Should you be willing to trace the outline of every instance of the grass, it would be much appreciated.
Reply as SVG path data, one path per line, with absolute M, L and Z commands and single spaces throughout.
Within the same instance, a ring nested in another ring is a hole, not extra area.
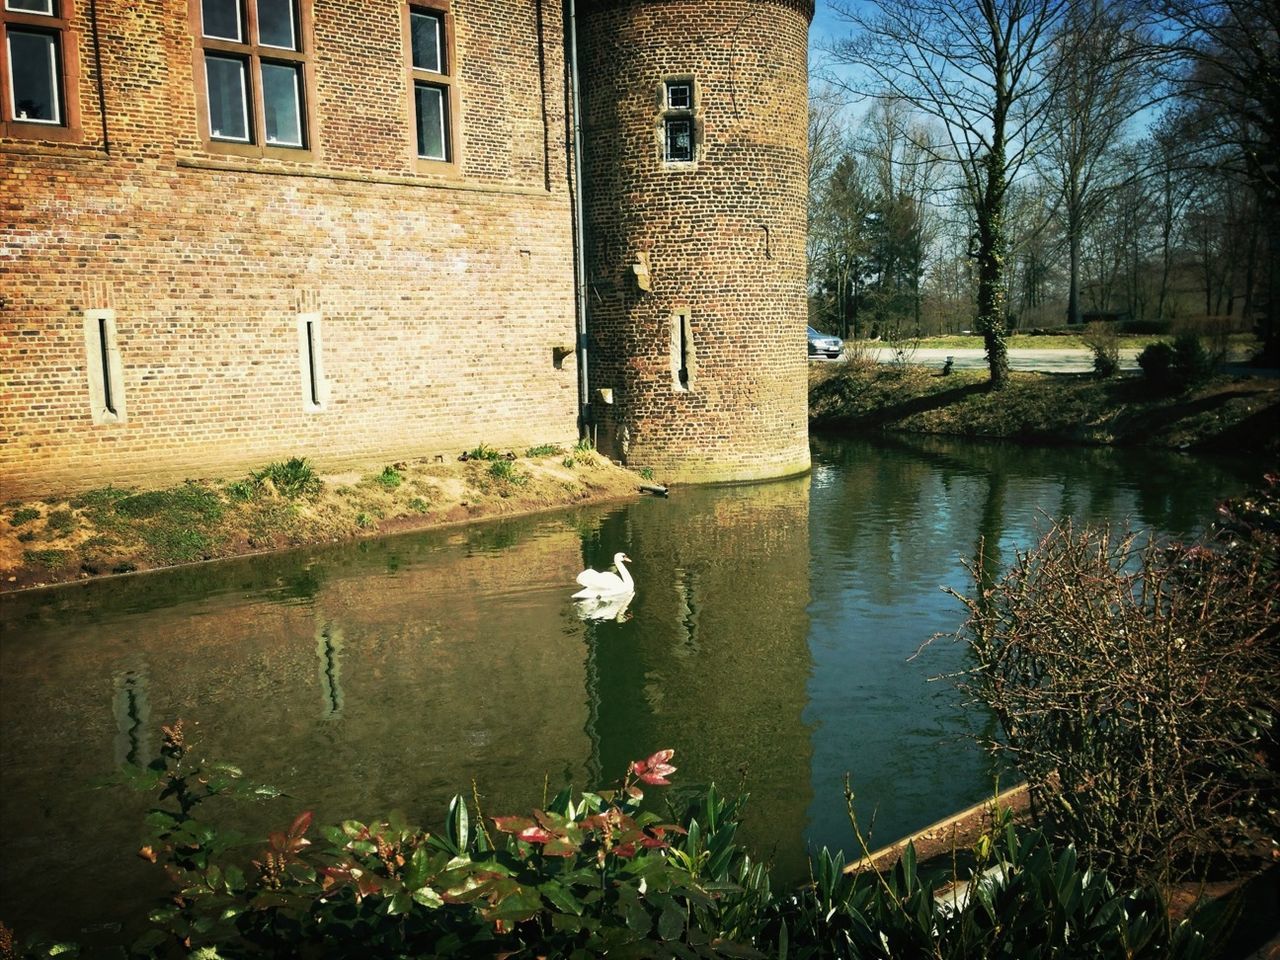
M 252 478 L 262 486 L 271 489 L 288 498 L 313 496 L 321 492 L 323 484 L 319 476 L 305 458 L 294 457 L 286 461 L 270 463 L 260 471 L 252 474 Z
M 528 448 L 525 453 L 525 457 L 532 459 L 554 456 L 558 456 L 564 454 L 564 450 L 559 444 L 544 444 Z
M 55 549 L 48 549 L 38 550 L 28 549 L 23 551 L 23 560 L 26 564 L 54 571 L 62 569 L 67 566 L 70 560 L 70 554 L 67 550 Z
M 386 490 L 393 490 L 399 487 L 403 481 L 403 475 L 393 466 L 388 465 L 384 467 L 383 471 L 372 479 Z
M 518 486 L 524 485 L 528 480 L 528 476 L 520 472 L 513 462 L 504 459 L 492 462 L 488 470 L 489 475 L 500 481 Z
M 60 509 L 49 512 L 46 518 L 46 535 L 52 537 L 66 536 L 72 533 L 77 525 L 76 517 L 70 510 Z
M 465 453 L 466 459 L 471 460 L 494 461 L 500 460 L 504 455 L 497 450 L 482 443 L 471 450 Z

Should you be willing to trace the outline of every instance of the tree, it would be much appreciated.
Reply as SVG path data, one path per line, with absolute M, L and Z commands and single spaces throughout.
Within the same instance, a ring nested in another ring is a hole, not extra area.
M 1200 127 L 1201 166 L 1235 174 L 1251 187 L 1258 205 L 1259 221 L 1266 228 L 1264 313 L 1260 324 L 1266 361 L 1280 364 L 1280 207 L 1280 60 L 1280 5 L 1273 0 L 1148 0 L 1149 14 L 1162 39 L 1160 44 L 1182 103 L 1183 119 Z
M 1096 0 L 1070 6 L 1048 55 L 1049 69 L 1057 77 L 1045 106 L 1049 131 L 1038 157 L 1056 181 L 1068 252 L 1068 324 L 1081 324 L 1080 283 L 1081 242 L 1085 229 L 1106 203 L 1109 190 L 1124 180 L 1115 168 L 1124 127 L 1149 101 L 1154 75 L 1144 62 L 1147 45 L 1122 0 Z
M 948 156 L 962 168 L 961 184 L 974 220 L 974 256 L 977 262 L 977 321 L 984 337 L 992 387 L 1002 388 L 1008 380 L 1006 297 L 1007 239 L 1003 220 L 1008 189 L 1046 121 L 1043 111 L 1035 109 L 1046 98 L 1053 77 L 1042 68 L 1068 0 L 872 0 L 864 7 L 845 2 L 832 5 L 855 29 L 854 35 L 836 45 L 837 60 L 861 68 L 869 81 L 856 84 L 862 93 L 902 99 L 942 125 Z

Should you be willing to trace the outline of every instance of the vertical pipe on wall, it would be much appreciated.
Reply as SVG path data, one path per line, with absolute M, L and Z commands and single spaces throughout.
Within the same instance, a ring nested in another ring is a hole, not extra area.
M 566 96 L 571 98 L 572 110 L 568 111 L 571 127 L 568 146 L 572 155 L 570 172 L 573 231 L 575 290 L 575 301 L 577 317 L 577 358 L 579 394 L 579 436 L 588 436 L 587 430 L 591 418 L 588 387 L 587 285 L 586 281 L 584 205 L 582 201 L 583 189 L 583 166 L 581 156 L 581 121 L 577 39 L 576 0 L 568 0 L 565 12 L 568 61 L 566 75 Z
M 90 14 L 94 52 L 96 84 L 98 96 L 104 153 L 110 153 L 110 146 L 105 98 L 104 80 L 103 76 L 97 0 L 90 0 Z

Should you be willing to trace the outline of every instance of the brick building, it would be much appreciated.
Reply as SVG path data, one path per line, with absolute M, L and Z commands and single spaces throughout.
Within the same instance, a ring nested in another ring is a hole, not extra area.
M 571 442 L 587 428 L 607 451 L 672 480 L 746 479 L 806 468 L 803 324 L 805 50 L 812 0 L 576 0 L 476 0 L 0 0 L 0 486 L 6 496 L 93 485 L 233 474 L 282 456 L 305 455 L 328 467 L 457 452 L 470 446 Z

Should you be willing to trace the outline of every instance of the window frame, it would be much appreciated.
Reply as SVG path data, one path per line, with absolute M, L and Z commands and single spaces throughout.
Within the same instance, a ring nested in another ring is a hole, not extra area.
M 659 118 L 658 145 L 660 161 L 664 168 L 687 170 L 695 167 L 699 159 L 701 143 L 700 117 L 700 93 L 695 77 L 687 75 L 663 77 L 659 90 Z M 673 131 L 676 124 L 687 125 L 689 141 L 689 157 L 673 157 L 670 150 L 673 139 Z M 673 106 L 671 95 L 674 88 L 683 91 L 687 102 Z
M 407 76 L 406 103 L 408 126 L 408 153 L 415 170 L 420 174 L 458 177 L 461 172 L 462 142 L 458 66 L 456 52 L 454 17 L 450 0 L 405 0 L 401 5 L 405 71 Z M 443 129 L 446 147 L 446 158 L 442 160 L 418 155 L 417 144 L 418 126 L 416 92 L 420 84 L 443 90 L 442 103 L 444 108 Z M 437 72 L 416 68 L 413 62 L 412 15 L 415 11 L 438 18 L 441 25 L 441 70 Z
M 189 0 L 190 29 L 193 41 L 193 64 L 197 119 L 202 148 L 210 153 L 238 156 L 290 160 L 312 160 L 317 155 L 315 109 L 316 93 L 312 20 L 312 0 L 291 0 L 297 15 L 296 38 L 298 49 L 292 50 L 262 43 L 259 33 L 258 0 L 237 0 L 246 43 L 204 36 L 202 10 L 203 0 Z M 245 63 L 248 142 L 215 138 L 212 129 L 206 66 L 207 56 L 238 60 Z M 302 146 L 267 142 L 263 73 L 263 63 L 285 65 L 297 69 L 300 79 L 298 90 Z
M 79 101 L 79 62 L 78 33 L 73 27 L 77 4 L 84 0 L 52 0 L 53 15 L 9 9 L 9 0 L 0 0 L 0 137 L 16 139 L 62 142 L 77 142 L 83 139 Z M 11 27 L 54 36 L 56 52 L 55 74 L 61 119 L 58 123 L 36 120 L 21 120 L 14 117 L 14 96 L 9 49 L 9 31 Z

